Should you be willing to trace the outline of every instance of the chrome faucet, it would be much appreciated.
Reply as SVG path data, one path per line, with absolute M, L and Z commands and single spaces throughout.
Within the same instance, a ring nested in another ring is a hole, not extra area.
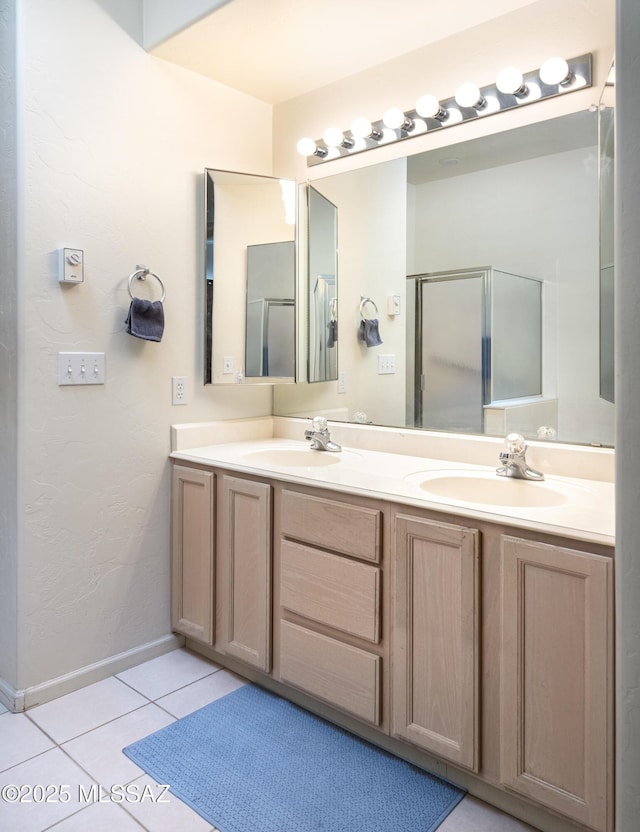
M 304 436 L 311 444 L 312 449 L 323 451 L 338 452 L 343 448 L 337 443 L 331 440 L 326 418 L 322 416 L 315 416 L 312 421 L 312 428 L 305 430 Z
M 507 434 L 505 449 L 500 454 L 501 467 L 497 468 L 496 473 L 500 476 L 539 481 L 544 480 L 544 474 L 528 466 L 525 456 L 527 447 L 524 439 L 522 435 L 515 433 Z

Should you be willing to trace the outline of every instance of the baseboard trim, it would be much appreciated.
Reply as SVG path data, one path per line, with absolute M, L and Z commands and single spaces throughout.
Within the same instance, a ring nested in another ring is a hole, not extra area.
M 163 637 L 83 667 L 35 686 L 20 690 L 16 689 L 0 677 L 0 702 L 14 713 L 21 712 L 89 685 L 183 646 L 185 642 L 184 636 L 169 634 Z
M 14 712 L 24 711 L 24 696 L 9 683 L 4 679 L 0 677 L 0 704 Z

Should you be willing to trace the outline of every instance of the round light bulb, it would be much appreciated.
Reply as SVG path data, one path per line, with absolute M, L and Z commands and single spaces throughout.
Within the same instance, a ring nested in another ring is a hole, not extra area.
M 484 99 L 481 95 L 479 87 L 470 81 L 459 86 L 455 94 L 455 99 L 459 106 L 464 108 L 477 109 L 481 108 L 484 104 Z
M 323 140 L 328 147 L 339 147 L 343 143 L 344 139 L 343 131 L 336 127 L 328 127 L 323 134 Z
M 524 78 L 522 72 L 515 67 L 507 67 L 500 71 L 496 80 L 496 84 L 498 91 L 505 94 L 520 95 L 524 95 L 527 89 L 524 83 Z
M 550 86 L 561 85 L 569 80 L 571 75 L 567 61 L 560 57 L 553 57 L 544 62 L 540 69 L 540 78 L 544 84 Z
M 315 154 L 317 149 L 316 142 L 312 138 L 308 137 L 302 137 L 297 143 L 296 147 L 299 154 L 303 156 L 307 157 L 311 156 Z
M 352 122 L 351 129 L 351 133 L 357 138 L 365 139 L 372 135 L 373 129 L 371 122 L 367 119 L 363 117 L 359 117 Z
M 403 111 L 398 108 L 388 108 L 383 115 L 383 122 L 385 126 L 391 129 L 398 129 L 404 126 L 407 120 L 407 119 Z
M 417 100 L 416 107 L 416 112 L 421 116 L 427 118 L 434 118 L 441 117 L 441 114 L 445 112 L 441 106 L 440 102 L 435 96 L 429 95 L 424 95 Z

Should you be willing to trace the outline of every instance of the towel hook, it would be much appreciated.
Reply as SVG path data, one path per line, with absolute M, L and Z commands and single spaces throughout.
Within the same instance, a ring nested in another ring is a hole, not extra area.
M 378 314 L 378 309 L 374 301 L 370 298 L 361 296 L 361 301 L 359 309 L 360 313 L 362 319 L 365 320 L 364 308 L 366 304 L 371 304 L 375 311 L 376 317 Z
M 134 296 L 131 289 L 132 281 L 136 278 L 140 280 L 145 280 L 147 276 L 155 278 L 160 285 L 162 291 L 162 295 L 159 302 L 164 302 L 166 295 L 166 291 L 162 281 L 157 274 L 153 273 L 145 265 L 137 265 L 135 270 L 128 279 L 128 290 L 131 297 L 133 300 Z

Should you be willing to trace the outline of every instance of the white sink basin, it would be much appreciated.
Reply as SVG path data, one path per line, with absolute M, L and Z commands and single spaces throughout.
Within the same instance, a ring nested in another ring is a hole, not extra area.
M 473 504 L 530 508 L 548 508 L 564 505 L 571 501 L 577 494 L 572 486 L 561 482 L 548 480 L 538 481 L 501 477 L 496 474 L 482 471 L 449 471 L 421 472 L 407 476 L 405 480 L 418 484 L 421 489 L 434 497 L 444 499 L 450 502 L 461 502 Z
M 272 448 L 250 451 L 241 456 L 244 460 L 268 467 L 315 467 L 324 467 L 338 464 L 349 456 L 356 456 L 349 452 L 331 452 L 314 450 L 310 448 L 296 449 Z

